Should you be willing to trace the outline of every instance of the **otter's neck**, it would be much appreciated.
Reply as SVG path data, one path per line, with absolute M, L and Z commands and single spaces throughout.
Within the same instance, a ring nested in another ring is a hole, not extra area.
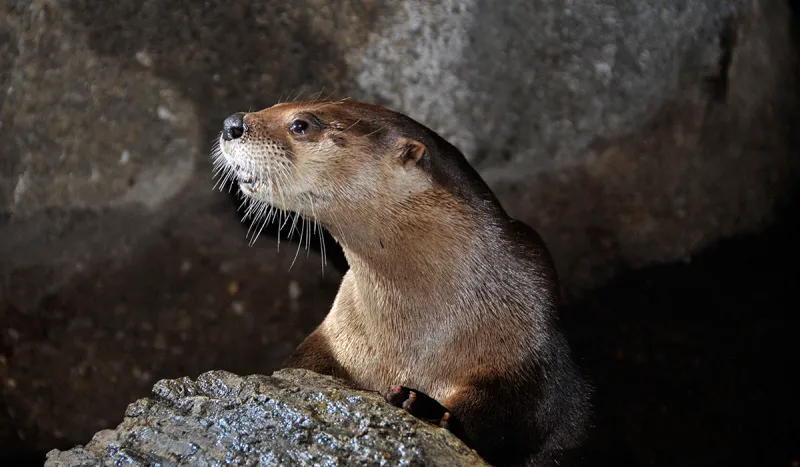
M 492 235 L 488 230 L 496 227 L 492 222 L 499 213 L 482 213 L 454 201 L 440 202 L 433 203 L 412 203 L 378 219 L 352 219 L 350 223 L 330 230 L 342 245 L 352 273 L 357 279 L 359 297 L 370 309 L 394 312 L 398 307 L 408 311 L 430 312 L 429 305 L 451 299 L 457 302 L 461 288 L 481 286 L 470 283 L 484 274 L 475 274 L 488 250 L 498 246 L 499 239 L 486 241 Z

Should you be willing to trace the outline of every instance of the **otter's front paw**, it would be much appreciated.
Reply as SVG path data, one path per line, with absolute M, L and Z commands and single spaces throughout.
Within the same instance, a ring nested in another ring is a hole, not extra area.
M 449 429 L 452 421 L 452 417 L 451 413 L 434 399 L 421 392 L 397 385 L 392 385 L 387 391 L 382 394 L 386 401 L 393 405 L 404 409 L 414 416 L 434 425 Z

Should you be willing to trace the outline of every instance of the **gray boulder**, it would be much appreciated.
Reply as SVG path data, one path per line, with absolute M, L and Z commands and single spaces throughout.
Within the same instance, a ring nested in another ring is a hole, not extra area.
M 798 50 L 788 1 L 700 0 L 664 1 L 478 0 L 433 2 L 406 0 L 372 32 L 366 45 L 347 54 L 356 86 L 355 94 L 400 110 L 434 128 L 466 153 L 512 214 L 536 227 L 550 247 L 567 290 L 576 293 L 602 284 L 621 268 L 686 259 L 718 238 L 759 229 L 770 217 L 776 202 L 785 197 L 798 177 L 797 139 L 793 135 L 798 125 Z
M 104 465 L 159 465 L 164 467 L 182 465 L 285 465 L 308 466 L 322 465 L 487 466 L 484 461 L 447 430 L 429 425 L 388 404 L 376 393 L 352 389 L 338 380 L 303 370 L 281 370 L 268 377 L 259 375 L 244 377 L 221 371 L 207 372 L 191 382 L 188 378 L 161 381 L 156 384 L 151 398 L 139 400 L 128 407 L 123 421 L 116 429 L 98 432 L 88 444 L 65 451 L 54 450 L 49 453 L 45 465 L 51 467 L 76 467 Z

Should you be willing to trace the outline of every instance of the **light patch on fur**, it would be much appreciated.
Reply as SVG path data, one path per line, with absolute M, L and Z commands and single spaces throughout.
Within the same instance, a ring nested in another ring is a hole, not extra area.
M 310 239 L 313 234 L 319 233 L 322 267 L 323 273 L 326 262 L 326 255 L 322 231 L 313 215 L 314 211 L 313 199 L 308 199 L 305 211 L 312 213 L 311 217 L 301 217 L 296 208 L 292 214 L 284 215 L 285 210 L 292 211 L 294 197 L 290 178 L 292 174 L 292 163 L 286 146 L 269 138 L 255 137 L 245 134 L 242 138 L 232 141 L 226 141 L 220 136 L 213 149 L 212 156 L 215 169 L 214 176 L 218 178 L 217 185 L 220 190 L 237 182 L 244 197 L 241 207 L 245 208 L 242 220 L 252 222 L 247 234 L 250 239 L 250 245 L 254 244 L 262 231 L 269 223 L 277 221 L 279 226 L 278 247 L 280 249 L 280 237 L 284 227 L 289 226 L 289 238 L 297 230 L 300 237 L 291 268 L 296 260 L 303 245 L 308 252 L 310 245 Z

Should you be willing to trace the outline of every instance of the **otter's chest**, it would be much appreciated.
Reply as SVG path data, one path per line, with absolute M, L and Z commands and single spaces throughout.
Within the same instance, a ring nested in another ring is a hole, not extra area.
M 335 357 L 346 370 L 352 380 L 360 387 L 384 392 L 390 385 L 400 385 L 419 390 L 438 400 L 443 400 L 455 390 L 455 382 L 448 370 L 440 368 L 439 361 L 431 355 L 414 353 L 409 347 L 401 348 L 376 345 L 367 338 L 359 342 L 354 342 L 343 345 L 336 343 L 332 345 Z
M 344 281 L 333 307 L 321 327 L 335 359 L 347 372 L 350 379 L 360 387 L 384 392 L 390 385 L 401 385 L 420 390 L 438 400 L 444 399 L 454 391 L 458 371 L 448 361 L 447 346 L 430 339 L 428 335 L 412 331 L 401 322 L 376 324 L 364 319 L 360 305 L 347 295 L 347 281 Z

